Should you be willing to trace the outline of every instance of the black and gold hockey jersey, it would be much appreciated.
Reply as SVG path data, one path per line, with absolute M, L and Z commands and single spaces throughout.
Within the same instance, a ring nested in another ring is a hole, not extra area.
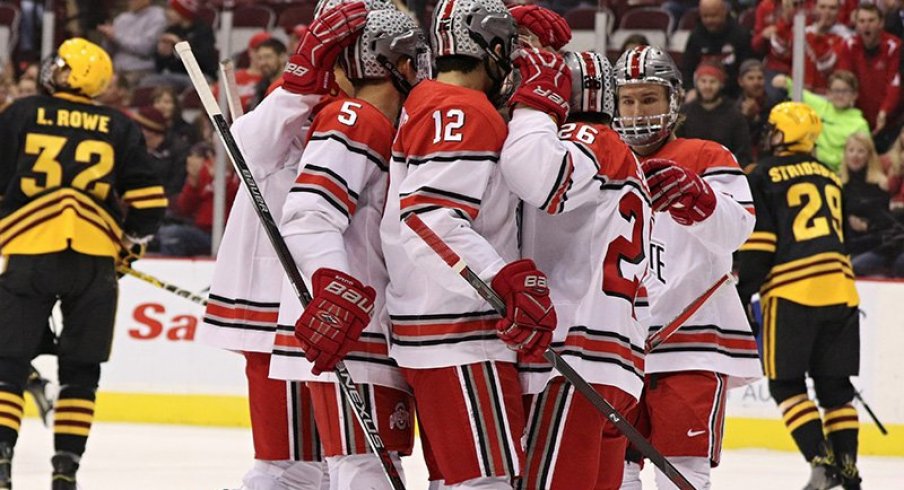
M 859 302 L 849 257 L 845 251 L 844 238 L 842 185 L 839 178 L 833 171 L 809 155 L 797 154 L 763 159 L 748 175 L 756 210 L 756 225 L 753 233 L 740 250 L 741 264 L 739 290 L 745 300 L 758 290 L 763 298 L 779 297 L 807 306 L 823 306 L 843 304 L 856 307 Z
M 95 105 L 88 99 L 67 94 L 51 96 L 34 96 L 17 101 L 0 114 L 0 255 L 31 255 L 58 252 L 69 248 L 87 255 L 116 257 L 123 233 L 136 237 L 145 237 L 155 232 L 165 212 L 167 201 L 158 177 L 149 164 L 147 150 L 141 131 L 135 123 L 116 109 Z M 123 220 L 122 202 L 129 208 Z

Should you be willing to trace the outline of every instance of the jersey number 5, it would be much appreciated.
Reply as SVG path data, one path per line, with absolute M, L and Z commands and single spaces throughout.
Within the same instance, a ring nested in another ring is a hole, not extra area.
M 827 219 L 823 216 L 817 216 L 823 209 L 823 203 L 822 194 L 814 183 L 803 182 L 792 185 L 787 192 L 787 202 L 790 207 L 801 207 L 793 222 L 792 229 L 796 241 L 800 242 L 829 235 L 831 231 Z M 840 241 L 843 242 L 841 198 L 841 190 L 836 186 L 827 184 L 824 188 L 825 199 L 832 221 L 832 226 Z
M 35 177 L 25 177 L 21 179 L 21 190 L 26 196 L 30 197 L 50 189 L 60 187 L 63 182 L 63 167 L 58 158 L 69 139 L 63 137 L 43 134 L 29 133 L 25 141 L 25 154 L 38 156 L 31 171 L 44 175 L 43 184 Z M 114 160 L 114 150 L 108 142 L 96 140 L 83 140 L 74 150 L 74 162 L 91 165 L 75 175 L 69 186 L 90 193 L 101 200 L 105 200 L 110 192 L 110 184 L 96 181 L 106 176 L 113 170 Z
M 627 262 L 631 264 L 640 264 L 645 256 L 643 244 L 643 204 L 640 198 L 632 192 L 624 195 L 619 202 L 619 215 L 633 225 L 630 240 L 622 236 L 617 237 L 609 244 L 604 260 L 602 290 L 608 295 L 623 298 L 633 303 L 637 290 L 640 285 L 639 280 L 635 278 L 627 279 L 621 269 L 622 262 Z

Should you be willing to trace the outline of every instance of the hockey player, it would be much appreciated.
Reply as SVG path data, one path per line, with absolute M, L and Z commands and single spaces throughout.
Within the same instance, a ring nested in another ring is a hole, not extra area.
M 637 403 L 643 386 L 643 347 L 646 331 L 634 315 L 634 302 L 646 273 L 651 217 L 650 199 L 637 158 L 608 125 L 614 112 L 614 90 L 611 66 L 604 56 L 594 52 L 566 53 L 563 61 L 551 53 L 527 49 L 516 61 L 524 81 L 513 97 L 514 110 L 499 165 L 510 188 L 524 200 L 522 251 L 549 274 L 550 289 L 559 322 L 552 346 L 622 414 Z M 520 489 L 616 489 L 621 486 L 626 439 L 579 393 L 547 364 L 534 362 L 522 367 L 527 393 L 541 392 L 528 415 L 526 471 Z M 571 92 L 569 122 L 557 128 L 565 114 L 558 102 Z M 562 87 L 562 70 L 570 70 L 571 87 Z
M 543 274 L 529 260 L 518 260 L 515 214 L 516 200 L 506 187 L 497 165 L 507 129 L 496 109 L 506 99 L 502 89 L 511 70 L 510 59 L 516 32 L 512 18 L 500 0 L 442 0 L 435 9 L 431 37 L 438 78 L 419 83 L 405 102 L 390 164 L 390 186 L 380 233 L 390 278 L 386 301 L 392 328 L 391 356 L 398 362 L 415 396 L 421 433 L 425 438 L 431 479 L 459 489 L 509 489 L 524 464 L 520 440 L 523 429 L 522 393 L 515 366 L 516 352 L 542 352 L 548 344 L 556 321 Z M 503 320 L 401 220 L 413 213 L 426 223 L 505 298 L 508 314 Z
M 342 357 L 363 396 L 383 442 L 401 472 L 399 456 L 412 454 L 414 402 L 400 369 L 389 356 L 389 321 L 384 306 L 388 278 L 380 245 L 379 226 L 386 197 L 391 146 L 402 103 L 414 84 L 429 74 L 429 52 L 424 35 L 409 16 L 391 6 L 370 10 L 362 35 L 341 53 L 340 64 L 353 87 L 352 97 L 331 102 L 318 113 L 311 126 L 297 178 L 286 199 L 280 229 L 303 276 L 310 278 L 312 301 L 303 312 L 292 288 L 285 288 L 280 308 L 280 325 L 294 325 L 294 329 L 279 328 L 271 366 L 271 378 L 308 381 L 332 488 L 385 488 L 388 484 L 379 460 L 370 450 L 355 415 L 331 372 Z
M 641 160 L 655 214 L 650 246 L 649 269 L 645 285 L 650 297 L 649 332 L 658 330 L 732 268 L 732 253 L 744 243 L 754 226 L 754 211 L 746 178 L 729 150 L 710 141 L 675 138 L 674 131 L 682 98 L 680 73 L 669 55 L 655 47 L 639 46 L 623 53 L 615 64 L 617 111 L 613 126 Z M 760 377 L 756 344 L 736 291 L 722 286 L 674 335 L 645 357 L 645 392 L 633 415 L 628 417 L 647 430 L 652 442 L 698 489 L 710 488 L 710 469 L 719 463 L 727 389 Z M 638 464 L 630 464 L 625 473 L 626 488 L 640 488 Z M 658 470 L 656 479 L 660 488 L 674 488 Z
M 855 392 L 849 378 L 859 372 L 859 298 L 855 287 L 851 265 L 844 244 L 841 184 L 837 175 L 811 155 L 821 127 L 817 114 L 806 104 L 789 102 L 777 106 L 770 112 L 768 141 L 774 155 L 762 159 L 749 176 L 756 208 L 757 220 L 753 235 L 741 249 L 739 294 L 746 301 L 759 290 L 763 312 L 763 368 L 768 379 L 770 392 L 782 412 L 784 421 L 802 454 L 813 468 L 807 490 L 829 489 L 842 483 L 845 489 L 861 489 L 857 467 L 858 417 L 852 402 Z M 824 409 L 824 423 L 815 404 L 808 395 L 804 377 L 809 374 L 813 378 L 819 405 Z
M 237 195 L 219 252 L 212 282 L 209 303 L 198 336 L 199 342 L 245 353 L 256 464 L 244 477 L 244 488 L 251 490 L 320 489 L 322 480 L 321 445 L 315 426 L 309 392 L 303 383 L 269 379 L 269 365 L 277 324 L 283 270 L 254 210 L 254 204 L 243 190 Z M 275 219 L 279 219 L 285 197 L 294 180 L 310 115 L 325 96 L 337 92 L 333 70 L 338 54 L 358 37 L 366 19 L 366 10 L 362 2 L 345 4 L 325 13 L 313 22 L 285 70 L 281 87 L 277 88 L 252 112 L 238 119 L 232 127 L 232 132 Z
M 40 79 L 48 94 L 19 99 L 0 114 L 0 253 L 9 259 L 0 278 L 0 401 L 0 489 L 11 489 L 11 461 L 23 414 L 23 394 L 32 358 L 39 354 L 50 313 L 59 300 L 65 327 L 60 333 L 58 348 L 60 392 L 55 408 L 52 489 L 60 490 L 76 489 L 76 474 L 91 428 L 101 364 L 108 359 L 112 343 L 117 297 L 116 260 L 130 263 L 150 239 L 164 215 L 167 204 L 162 185 L 147 161 L 147 150 L 139 127 L 119 111 L 94 104 L 92 99 L 103 92 L 113 75 L 112 61 L 102 48 L 79 37 L 62 42 L 56 53 L 44 63 Z M 126 203 L 128 212 L 123 218 L 119 201 Z

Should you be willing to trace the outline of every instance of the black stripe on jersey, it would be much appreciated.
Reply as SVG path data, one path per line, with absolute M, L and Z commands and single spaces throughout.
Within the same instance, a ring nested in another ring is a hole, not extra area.
M 567 151 L 563 156 L 559 171 L 555 181 L 547 197 L 541 206 L 541 209 L 546 209 L 558 193 L 563 183 L 567 170 L 569 162 L 569 156 Z M 565 195 L 563 195 L 562 202 L 563 204 L 565 200 Z M 562 209 L 558 209 L 557 213 Z M 560 208 L 562 207 L 560 203 Z
M 733 175 L 746 176 L 741 168 L 736 169 L 718 168 L 720 169 L 709 171 L 704 171 L 702 174 L 703 177 L 708 177 L 718 175 Z
M 595 163 L 598 173 L 600 169 L 600 165 L 598 159 L 592 150 L 580 142 L 568 140 L 569 142 L 573 143 L 576 148 L 580 151 L 587 157 Z
M 732 335 L 730 336 L 748 337 L 752 338 L 753 336 L 752 332 L 745 330 L 738 330 L 724 329 L 714 325 L 684 325 L 679 329 L 683 332 L 695 332 L 714 331 L 724 336 Z M 648 328 L 648 331 L 651 335 L 663 327 L 660 325 L 653 325 Z M 656 351 L 660 350 L 659 346 Z M 665 344 L 660 345 L 664 346 Z
M 402 340 L 394 335 L 392 344 L 402 346 L 431 346 L 447 344 L 455 344 L 472 341 L 498 340 L 498 336 L 494 333 L 489 333 L 485 334 L 479 334 L 460 337 L 457 337 L 453 339 L 445 339 L 423 340 L 416 341 Z
M 637 181 L 632 179 L 619 181 L 609 181 L 603 176 L 594 176 L 593 178 L 601 182 L 600 189 L 605 190 L 620 190 L 625 187 L 629 187 L 633 188 L 639 192 L 641 198 L 646 202 L 648 206 L 652 206 L 652 201 L 648 196 L 641 184 Z
M 604 338 L 613 338 L 624 344 L 630 346 L 633 351 L 643 354 L 644 353 L 644 349 L 633 344 L 629 338 L 618 333 L 609 331 L 593 330 L 586 326 L 580 325 L 571 327 L 568 330 L 568 334 L 575 332 L 580 332 L 586 334 L 586 337 L 593 340 L 593 337 Z M 565 346 L 564 341 L 560 345 Z
M 218 320 L 205 316 L 202 322 L 217 326 L 227 328 L 243 329 L 248 330 L 266 332 L 275 332 L 276 330 L 275 326 L 263 326 L 245 323 L 235 322 L 226 322 Z
M 407 165 L 421 165 L 433 162 L 451 162 L 460 161 L 487 162 L 498 163 L 499 158 L 498 154 L 484 154 L 480 155 L 469 155 L 429 156 L 417 159 L 415 158 L 410 158 L 406 159 Z
M 562 356 L 567 356 L 576 357 L 587 361 L 612 364 L 617 366 L 635 375 L 639 380 L 643 380 L 643 373 L 638 371 L 638 369 L 632 364 L 608 357 L 587 354 L 586 351 L 568 348 L 558 352 Z M 657 352 L 664 350 L 657 347 Z M 621 358 L 618 354 L 610 354 L 612 355 Z M 543 370 L 537 370 L 537 372 L 543 372 Z
M 309 193 L 317 195 L 323 198 L 328 203 L 348 219 L 352 218 L 351 217 L 348 210 L 342 205 L 335 200 L 333 196 L 321 190 L 312 188 L 302 187 L 292 187 L 289 192 L 292 193 Z
M 657 347 L 655 351 L 650 354 L 651 355 L 669 353 L 692 352 L 708 352 L 722 355 L 733 358 L 759 359 L 759 354 L 755 351 L 747 353 L 735 353 L 721 348 L 709 347 L 697 347 L 681 346 L 677 345 L 673 346 L 670 344 L 665 343 Z
M 426 320 L 453 320 L 467 318 L 477 318 L 484 317 L 488 319 L 494 317 L 498 318 L 498 314 L 494 309 L 485 311 L 462 313 L 435 314 L 421 315 L 390 315 L 390 320 L 397 321 L 420 322 Z
M 281 303 L 277 302 L 258 302 L 249 300 L 228 298 L 209 293 L 208 298 L 217 302 L 229 304 L 250 306 L 260 308 L 278 309 Z
M 359 200 L 358 199 L 359 195 L 352 190 L 345 179 L 335 172 L 328 168 L 315 165 L 311 164 L 305 164 L 305 165 L 301 172 L 302 173 L 307 169 L 311 169 L 317 172 L 321 172 L 327 174 L 338 181 L 342 186 L 355 201 Z
M 318 141 L 333 140 L 345 146 L 348 151 L 365 156 L 369 160 L 376 164 L 381 171 L 388 171 L 388 167 L 383 159 L 362 148 L 354 146 L 348 141 L 334 133 L 316 133 L 310 137 L 310 141 Z
M 400 199 L 415 194 L 434 194 L 447 197 L 454 199 L 472 203 L 479 206 L 481 203 L 481 199 L 445 190 L 443 190 L 428 186 L 422 186 L 414 191 L 407 193 L 400 193 Z

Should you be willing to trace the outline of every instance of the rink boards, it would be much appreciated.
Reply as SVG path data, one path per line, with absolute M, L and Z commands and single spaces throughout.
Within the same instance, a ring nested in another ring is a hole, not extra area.
M 97 408 L 97 420 L 227 426 L 248 426 L 248 416 L 242 358 L 237 354 L 207 347 L 194 343 L 194 334 L 204 307 L 131 277 L 120 280 L 121 290 L 112 358 L 104 368 Z M 864 280 L 858 282 L 862 304 L 861 333 L 862 337 L 861 376 L 854 381 L 864 397 L 889 430 L 890 436 L 882 436 L 861 408 L 861 445 L 866 453 L 904 456 L 904 356 L 904 282 Z M 769 397 L 765 382 L 731 390 L 729 396 L 725 448 L 760 447 L 774 449 L 793 449 L 792 442 L 781 423 L 777 409 Z M 137 269 L 189 290 L 206 294 L 214 262 L 207 260 L 144 259 L 134 265 Z M 52 378 L 54 360 L 45 356 L 35 361 L 41 370 Z

